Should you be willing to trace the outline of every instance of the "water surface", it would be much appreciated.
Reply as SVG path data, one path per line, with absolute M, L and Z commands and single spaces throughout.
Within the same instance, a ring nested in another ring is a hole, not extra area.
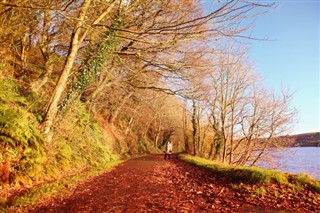
M 300 173 L 306 173 L 313 177 L 314 177 L 320 180 L 320 147 L 293 147 L 285 150 L 280 150 L 282 151 L 272 149 L 268 150 L 266 154 L 272 156 L 274 163 L 270 163 L 269 161 L 264 161 L 258 162 L 257 166 L 264 168 L 277 169 L 286 172 L 295 174 Z

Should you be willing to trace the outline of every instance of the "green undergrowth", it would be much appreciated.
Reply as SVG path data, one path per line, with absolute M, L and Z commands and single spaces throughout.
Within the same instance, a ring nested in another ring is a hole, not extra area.
M 35 115 L 29 112 L 28 110 L 30 102 L 24 97 L 20 95 L 22 89 L 16 81 L 0 79 L 0 165 L 6 163 L 10 163 L 10 173 L 9 181 L 18 186 L 21 184 L 29 184 L 34 181 L 38 181 L 45 169 L 44 166 L 47 159 L 43 145 L 44 143 L 43 137 L 36 127 L 39 124 Z
M 79 100 L 75 101 L 73 106 L 59 114 L 58 121 L 52 130 L 54 134 L 52 140 L 47 141 L 39 130 L 42 119 L 38 109 L 38 105 L 33 104 L 36 95 L 29 88 L 22 88 L 21 82 L 0 78 L 0 166 L 6 162 L 10 162 L 10 169 L 9 184 L 4 186 L 7 190 L 19 192 L 22 189 L 30 188 L 27 193 L 22 196 L 18 195 L 14 201 L 8 198 L 4 190 L 0 191 L 0 206 L 4 206 L 5 211 L 10 206 L 19 206 L 28 205 L 43 199 L 62 195 L 73 185 L 89 176 L 95 175 L 121 162 L 119 154 L 115 154 L 116 145 L 114 142 L 115 139 L 104 131 L 96 120 L 89 108 Z M 0 213 L 4 210 L 0 208 Z
M 306 184 L 312 187 L 316 191 L 320 194 L 320 182 L 312 178 L 307 175 L 302 174 L 296 175 L 292 175 L 275 170 L 264 169 L 256 167 L 249 167 L 233 166 L 212 161 L 206 159 L 185 154 L 180 154 L 179 158 L 184 161 L 195 165 L 199 167 L 207 169 L 213 172 L 219 176 L 229 178 L 234 182 L 241 182 L 256 183 L 267 184 L 273 182 L 288 185 L 292 185 L 291 182 L 297 182 L 302 184 Z
M 47 149 L 50 150 L 51 162 L 57 165 L 59 170 L 67 171 L 75 168 L 94 167 L 100 167 L 100 165 L 107 164 L 111 161 L 119 160 L 119 155 L 113 153 L 114 143 L 110 137 L 102 131 L 99 125 L 85 105 L 79 101 L 75 103 L 78 107 L 74 107 L 64 114 L 64 118 L 59 123 L 58 127 L 55 128 L 55 135 L 51 144 L 47 144 Z M 55 165 L 54 168 L 58 168 Z
M 112 138 L 102 130 L 90 111 L 85 105 L 79 101 L 75 101 L 75 106 L 60 114 L 59 122 L 53 129 L 54 136 L 51 141 L 46 141 L 41 133 L 38 129 L 40 125 L 40 119 L 37 118 L 37 114 L 33 112 L 32 105 L 32 91 L 27 88 L 21 88 L 21 84 L 14 80 L 5 80 L 0 78 L 0 166 L 6 162 L 10 163 L 9 187 L 19 188 L 22 187 L 29 187 L 53 179 L 58 179 L 62 176 L 68 176 L 84 170 L 89 170 L 103 167 L 111 162 L 117 161 L 121 158 L 114 151 L 114 143 Z
M 108 171 L 117 165 L 123 162 L 122 160 L 117 160 L 115 161 L 111 161 L 98 168 L 93 169 L 89 171 L 79 173 L 79 174 L 64 178 L 51 182 L 46 183 L 36 186 L 29 190 L 21 196 L 18 197 L 14 200 L 9 203 L 6 203 L 6 198 L 0 196 L 0 212 L 5 212 L 9 210 L 11 212 L 17 210 L 22 207 L 29 206 L 47 199 L 54 198 L 59 198 L 67 196 L 72 190 L 75 186 L 86 179 L 90 177 L 95 176 Z

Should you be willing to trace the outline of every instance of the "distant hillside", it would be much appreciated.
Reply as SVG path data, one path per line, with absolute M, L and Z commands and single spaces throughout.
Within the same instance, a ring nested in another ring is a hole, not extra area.
M 294 140 L 293 146 L 297 147 L 320 147 L 320 132 L 316 132 L 312 133 L 308 133 L 293 135 L 288 136 L 289 138 Z

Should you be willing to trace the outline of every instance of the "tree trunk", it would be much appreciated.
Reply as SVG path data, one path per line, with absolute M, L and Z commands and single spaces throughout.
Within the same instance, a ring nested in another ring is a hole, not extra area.
M 198 134 L 197 117 L 197 107 L 194 99 L 192 100 L 193 104 L 192 106 L 193 108 L 192 120 L 193 130 L 193 141 L 194 155 L 197 156 L 198 156 L 198 145 L 197 145 L 198 143 L 197 138 L 198 140 L 197 136 Z
M 127 135 L 128 134 L 130 129 L 131 129 L 131 126 L 133 122 L 133 117 L 134 116 L 130 117 L 130 119 L 128 123 L 128 125 L 125 131 L 125 135 Z
M 202 131 L 200 127 L 200 107 L 198 107 L 197 110 L 196 114 L 197 126 L 198 131 L 197 132 L 197 137 L 198 149 L 197 147 L 198 152 L 198 156 L 202 156 L 203 153 L 202 152 L 201 136 Z
M 79 47 L 79 38 L 84 21 L 86 13 L 90 4 L 91 0 L 84 0 L 83 5 L 82 3 L 81 10 L 79 15 L 79 19 L 75 27 L 72 38 L 71 43 L 70 51 L 65 65 L 58 82 L 53 93 L 49 102 L 44 121 L 43 125 L 44 127 L 44 133 L 48 135 L 53 124 L 53 123 L 58 111 L 58 103 L 62 95 L 62 94 L 66 87 L 68 79 L 70 75 Z
M 189 146 L 187 131 L 187 124 L 188 126 L 187 120 L 188 122 L 187 117 L 186 108 L 183 108 L 183 135 L 185 147 L 185 151 L 188 153 L 190 153 Z
M 227 152 L 227 138 L 226 140 L 225 136 L 223 136 L 223 158 L 222 162 L 225 163 L 226 162 Z
M 210 150 L 208 158 L 209 160 L 213 160 L 215 156 L 215 140 L 213 140 L 213 142 L 210 147 Z
M 27 59 L 27 48 L 28 44 L 27 40 L 28 36 L 26 32 L 21 40 L 21 58 L 20 58 L 22 62 L 23 67 L 27 66 L 26 65 Z
M 246 139 L 248 140 L 246 148 L 243 154 L 238 161 L 237 164 L 242 166 L 245 165 L 246 162 L 249 157 L 250 157 L 252 150 L 253 146 L 252 148 L 252 141 L 251 136 Z
M 161 120 L 162 122 L 160 115 L 159 117 L 159 124 L 157 133 L 155 139 L 155 144 L 157 149 L 158 147 L 158 143 L 161 132 L 161 127 L 162 123 Z
M 44 75 L 41 75 L 39 79 L 33 83 L 33 87 L 35 92 L 39 92 L 39 91 L 43 85 L 45 85 L 50 77 L 53 70 L 53 64 L 52 53 L 50 49 L 49 29 L 50 27 L 50 13 L 49 9 L 44 11 L 43 22 L 43 27 L 42 38 L 40 44 L 40 49 L 45 62 L 45 67 L 46 71 Z
M 204 157 L 205 155 L 204 150 L 204 146 L 207 135 L 208 126 L 207 126 L 203 129 L 203 133 L 202 138 L 200 144 L 201 144 L 200 147 L 200 153 L 201 157 Z

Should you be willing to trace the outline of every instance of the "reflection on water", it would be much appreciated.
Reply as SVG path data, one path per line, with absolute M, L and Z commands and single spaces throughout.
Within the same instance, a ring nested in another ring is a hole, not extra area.
M 265 168 L 276 169 L 287 172 L 296 174 L 297 173 L 306 173 L 320 180 L 320 147 L 292 147 L 294 148 L 289 148 L 285 150 L 280 151 L 276 150 L 268 150 L 267 155 L 269 154 L 274 156 L 273 159 L 275 162 L 275 164 L 271 164 L 270 162 L 263 161 L 257 162 L 257 166 Z

